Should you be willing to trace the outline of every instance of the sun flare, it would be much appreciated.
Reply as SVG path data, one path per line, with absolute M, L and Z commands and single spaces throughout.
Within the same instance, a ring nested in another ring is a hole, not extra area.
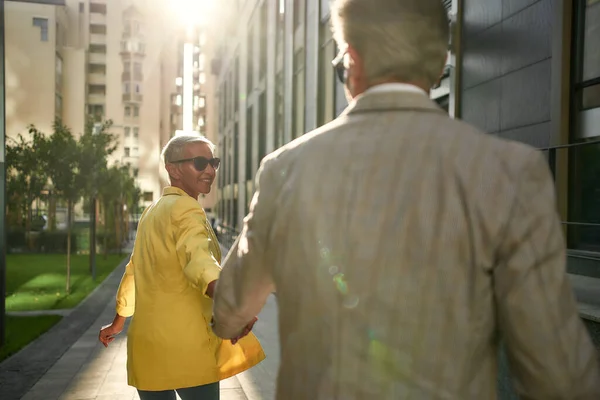
M 215 4 L 215 0 L 169 0 L 174 14 L 181 24 L 188 26 L 193 25 L 205 25 L 210 19 L 211 14 L 213 14 Z

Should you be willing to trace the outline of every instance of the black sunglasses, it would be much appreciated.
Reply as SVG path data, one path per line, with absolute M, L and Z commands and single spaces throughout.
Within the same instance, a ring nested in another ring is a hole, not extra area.
M 209 164 L 213 167 L 215 171 L 219 168 L 221 160 L 218 158 L 207 159 L 207 158 L 200 156 L 192 158 L 177 160 L 170 163 L 176 163 L 193 162 L 194 168 L 198 171 L 204 171 Z
M 332 61 L 332 65 L 335 70 L 338 80 L 343 84 L 345 84 L 347 79 L 347 71 L 344 65 L 344 57 L 346 53 L 347 52 L 340 52 L 338 56 Z

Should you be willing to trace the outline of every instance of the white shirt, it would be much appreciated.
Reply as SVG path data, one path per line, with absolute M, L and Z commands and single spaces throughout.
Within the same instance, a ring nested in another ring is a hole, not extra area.
M 428 96 L 428 93 L 422 89 L 416 86 L 411 84 L 401 83 L 384 83 L 382 84 L 376 85 L 368 89 L 364 92 L 365 94 L 369 93 L 392 92 L 407 92 L 423 94 Z

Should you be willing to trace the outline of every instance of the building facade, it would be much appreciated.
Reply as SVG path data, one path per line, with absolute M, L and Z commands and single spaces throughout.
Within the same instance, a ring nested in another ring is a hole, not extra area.
M 77 134 L 83 133 L 88 117 L 98 122 L 109 119 L 113 121 L 111 132 L 118 137 L 118 148 L 110 161 L 114 163 L 129 164 L 134 171 L 146 205 L 159 198 L 163 186 L 167 184 L 160 159 L 161 148 L 179 129 L 204 133 L 206 102 L 203 92 L 206 78 L 200 70 L 205 58 L 200 49 L 206 38 L 199 26 L 190 27 L 180 22 L 168 2 L 160 0 L 10 0 L 5 3 L 6 25 L 6 131 L 9 138 L 26 132 L 29 125 L 34 124 L 44 132 L 51 132 L 54 119 L 59 118 Z M 191 77 L 184 85 L 184 74 L 189 72 Z M 185 93 L 191 93 L 190 99 L 184 99 Z
M 232 229 L 239 229 L 242 219 L 246 215 L 254 188 L 254 177 L 261 160 L 265 155 L 305 133 L 334 119 L 347 105 L 343 86 L 337 81 L 331 63 L 338 51 L 330 29 L 328 0 L 262 0 L 238 1 L 232 0 L 224 4 L 212 30 L 215 46 L 211 53 L 211 78 L 216 88 L 218 111 L 209 117 L 218 119 L 219 150 L 224 162 L 220 176 L 217 205 L 219 217 L 224 225 Z M 450 87 L 455 84 L 453 53 L 449 51 L 448 63 L 439 86 L 431 90 L 431 96 L 454 116 L 455 106 L 450 95 Z M 452 12 L 452 2 L 444 1 L 450 15 Z
M 429 93 L 453 118 L 460 118 L 491 134 L 530 144 L 546 154 L 556 180 L 558 205 L 568 243 L 570 271 L 600 278 L 600 127 L 600 24 L 600 0 L 449 0 L 444 2 L 448 10 L 451 29 L 448 58 L 442 82 Z M 220 15 L 217 46 L 211 54 L 212 75 L 217 92 L 218 109 L 210 118 L 218 118 L 219 151 L 224 161 L 219 180 L 218 213 L 225 226 L 239 230 L 254 189 L 253 180 L 261 159 L 271 151 L 336 117 L 346 106 L 343 89 L 335 78 L 331 63 L 337 51 L 330 29 L 328 0 L 249 0 L 227 2 L 227 14 Z

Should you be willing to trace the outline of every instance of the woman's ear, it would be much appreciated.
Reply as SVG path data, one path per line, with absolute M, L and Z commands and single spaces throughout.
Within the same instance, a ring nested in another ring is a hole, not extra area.
M 181 172 L 179 168 L 174 164 L 170 163 L 166 163 L 165 167 L 168 173 L 169 177 L 169 178 L 178 180 L 181 176 Z

